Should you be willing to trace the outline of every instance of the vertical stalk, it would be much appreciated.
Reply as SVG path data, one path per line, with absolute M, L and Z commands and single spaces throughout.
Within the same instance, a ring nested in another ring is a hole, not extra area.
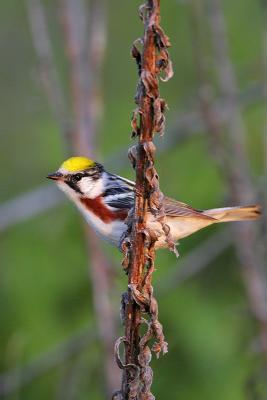
M 172 68 L 167 49 L 170 45 L 169 40 L 160 26 L 160 0 L 148 0 L 139 9 L 139 15 L 145 26 L 144 37 L 136 41 L 132 49 L 132 55 L 136 60 L 139 74 L 139 78 L 135 100 L 137 105 L 132 121 L 133 135 L 139 138 L 138 144 L 129 150 L 129 155 L 136 172 L 136 190 L 134 210 L 128 218 L 129 222 L 129 232 L 122 244 L 124 255 L 123 264 L 128 273 L 128 291 L 123 297 L 122 306 L 125 329 L 125 336 L 117 341 L 116 351 L 119 343 L 124 342 L 125 346 L 125 360 L 123 364 L 118 356 L 118 364 L 123 370 L 122 390 L 116 394 L 125 399 L 154 399 L 150 389 L 154 373 L 149 365 L 151 358 L 151 351 L 147 342 L 152 338 L 156 340 L 152 348 L 158 357 L 160 352 L 167 353 L 167 345 L 164 338 L 162 327 L 158 320 L 158 311 L 157 302 L 153 295 L 153 288 L 151 282 L 154 267 L 155 251 L 154 246 L 156 239 L 155 234 L 149 230 L 146 224 L 148 208 L 161 223 L 166 233 L 168 244 L 173 250 L 173 244 L 168 236 L 168 228 L 165 223 L 165 216 L 162 202 L 163 196 L 159 188 L 159 182 L 154 163 L 155 146 L 153 140 L 154 133 L 163 133 L 165 118 L 164 119 L 165 101 L 159 97 L 159 74 L 162 70 L 166 74 L 165 81 L 172 76 Z M 143 322 L 148 328 L 146 333 L 141 338 L 140 327 Z M 142 51 L 138 51 L 138 43 L 143 46 Z

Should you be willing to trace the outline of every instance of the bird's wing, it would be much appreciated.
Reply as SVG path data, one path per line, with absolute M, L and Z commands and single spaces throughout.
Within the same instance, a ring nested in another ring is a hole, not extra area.
M 129 210 L 133 207 L 134 203 L 134 186 L 135 188 L 134 182 L 131 181 L 117 175 L 109 174 L 109 179 L 107 187 L 103 195 L 105 202 L 108 206 L 119 210 L 124 209 Z
M 172 217 L 192 217 L 211 220 L 215 220 L 215 219 L 211 217 L 204 214 L 203 211 L 194 208 L 189 205 L 186 204 L 176 200 L 166 197 L 164 197 L 164 206 L 166 215 Z
M 120 182 L 124 185 L 122 186 L 127 186 L 129 189 L 134 190 L 135 186 L 135 182 L 134 182 L 130 180 L 115 174 L 110 174 L 109 172 L 109 179 L 111 179 L 111 181 L 116 182 L 114 183 Z
M 134 203 L 134 194 L 133 192 L 131 193 L 125 193 L 117 194 L 105 200 L 107 205 L 110 207 L 117 209 L 125 209 L 129 210 L 133 207 Z
M 105 193 L 106 204 L 111 207 L 118 209 L 126 209 L 130 210 L 134 204 L 134 193 L 135 183 L 131 181 L 120 176 L 110 174 L 112 181 L 113 179 L 112 185 Z M 211 216 L 205 215 L 203 211 L 194 208 L 189 205 L 173 199 L 164 196 L 164 206 L 166 215 L 170 217 L 192 217 L 199 218 L 212 221 L 216 221 Z

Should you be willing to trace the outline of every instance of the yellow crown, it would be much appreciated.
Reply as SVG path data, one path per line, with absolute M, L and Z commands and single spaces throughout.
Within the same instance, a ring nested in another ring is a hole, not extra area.
M 92 167 L 95 166 L 95 162 L 85 157 L 72 157 L 63 162 L 63 163 L 60 168 L 64 169 L 68 171 L 73 172 L 84 170 Z

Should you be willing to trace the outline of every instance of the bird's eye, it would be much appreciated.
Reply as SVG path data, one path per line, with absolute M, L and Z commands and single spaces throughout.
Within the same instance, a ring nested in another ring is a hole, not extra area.
M 73 181 L 77 182 L 81 180 L 83 176 L 83 174 L 79 173 L 74 175 L 73 174 L 72 179 Z

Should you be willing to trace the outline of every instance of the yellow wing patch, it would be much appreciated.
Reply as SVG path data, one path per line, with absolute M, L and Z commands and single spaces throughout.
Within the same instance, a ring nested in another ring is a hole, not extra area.
M 63 163 L 61 166 L 61 168 L 66 170 L 70 172 L 74 172 L 84 170 L 93 167 L 95 164 L 95 162 L 85 157 L 72 157 L 63 162 Z

